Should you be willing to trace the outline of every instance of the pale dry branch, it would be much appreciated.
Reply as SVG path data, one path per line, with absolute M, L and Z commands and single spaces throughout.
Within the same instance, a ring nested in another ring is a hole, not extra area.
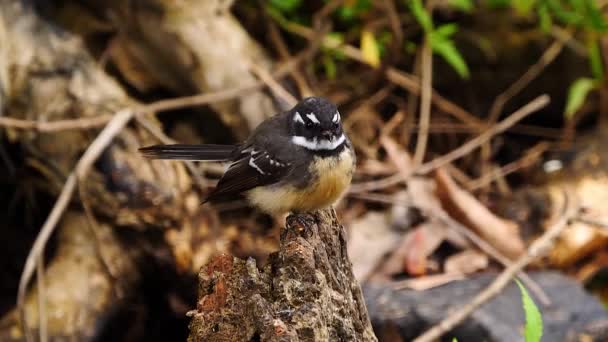
M 414 157 L 414 167 L 417 167 L 423 163 L 428 140 L 431 115 L 432 80 L 432 52 L 430 44 L 430 37 L 427 37 L 423 46 L 421 53 L 422 68 L 421 69 L 421 99 L 419 124 L 420 128 L 417 139 Z
M 258 65 L 255 62 L 251 61 L 248 63 L 251 71 L 254 74 L 263 82 L 264 82 L 273 93 L 287 103 L 288 107 L 293 107 L 297 103 L 297 99 L 286 90 L 283 86 L 279 84 L 267 70 Z
M 190 107 L 201 106 L 217 102 L 229 100 L 240 96 L 244 93 L 262 88 L 266 85 L 262 80 L 256 81 L 246 82 L 236 87 L 219 91 L 156 101 L 146 105 L 141 105 L 138 109 L 136 115 L 143 115 L 147 113 L 156 113 Z M 41 132 L 58 132 L 68 130 L 90 129 L 102 127 L 113 119 L 113 115 L 99 115 L 99 116 L 59 120 L 48 122 L 43 122 L 5 117 L 0 117 L 0 127 L 28 130 L 33 130 Z M 271 76 L 274 78 L 282 77 L 295 67 L 311 53 L 311 51 L 306 51 L 300 55 L 290 60 L 277 68 L 276 72 Z
M 67 207 L 77 185 L 77 178 L 81 178 L 85 176 L 95 161 L 116 136 L 134 116 L 134 112 L 130 109 L 125 109 L 116 113 L 111 120 L 87 149 L 68 178 L 61 192 L 44 224 L 35 240 L 26 260 L 24 268 L 19 283 L 17 301 L 22 326 L 28 341 L 34 341 L 27 327 L 25 309 L 25 297 L 28 285 L 34 273 L 39 256 L 43 254 L 47 242 Z

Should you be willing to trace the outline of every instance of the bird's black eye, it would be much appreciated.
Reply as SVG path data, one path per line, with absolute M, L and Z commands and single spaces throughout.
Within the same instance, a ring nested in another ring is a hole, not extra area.
M 306 124 L 306 128 L 311 129 L 313 127 L 313 123 L 311 122 L 307 122 Z
M 340 125 L 338 122 L 334 122 L 336 123 L 333 123 L 332 128 L 335 132 L 336 131 L 339 129 Z

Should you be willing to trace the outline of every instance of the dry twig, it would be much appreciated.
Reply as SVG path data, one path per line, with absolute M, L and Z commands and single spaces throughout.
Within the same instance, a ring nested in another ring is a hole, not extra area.
M 578 206 L 577 201 L 573 201 L 569 192 L 565 189 L 564 194 L 564 204 L 555 223 L 540 237 L 531 244 L 524 255 L 519 258 L 502 272 L 491 284 L 478 294 L 465 306 L 451 314 L 442 321 L 415 339 L 414 342 L 430 342 L 436 340 L 459 324 L 483 304 L 501 292 L 504 287 L 510 282 L 517 272 L 521 270 L 532 261 L 541 256 L 553 245 L 555 240 L 567 225 L 571 218 L 575 217 L 578 210 Z
M 125 109 L 116 113 L 111 120 L 87 149 L 68 178 L 54 206 L 37 236 L 26 260 L 19 284 L 17 300 L 17 305 L 19 310 L 22 327 L 27 341 L 34 341 L 26 323 L 25 301 L 25 297 L 28 285 L 36 268 L 37 261 L 43 253 L 47 242 L 67 207 L 76 187 L 76 179 L 85 177 L 94 162 L 110 143 L 117 134 L 121 131 L 134 115 L 134 112 L 130 109 Z
M 420 117 L 419 121 L 420 129 L 418 135 L 414 157 L 414 167 L 417 167 L 423 163 L 428 139 L 430 122 L 431 110 L 432 82 L 432 52 L 429 39 L 431 38 L 427 37 L 424 44 L 421 52 L 422 56 L 421 81 L 421 94 Z
M 422 175 L 429 173 L 437 168 L 452 162 L 466 155 L 486 142 L 494 136 L 504 131 L 516 123 L 532 113 L 538 111 L 549 103 L 549 96 L 545 94 L 538 97 L 486 131 L 454 150 L 442 156 L 423 164 L 418 168 L 414 170 L 413 174 Z M 355 184 L 351 186 L 350 192 L 364 192 L 382 189 L 399 183 L 405 181 L 400 173 L 385 178 L 372 181 Z
M 200 106 L 216 102 L 229 100 L 239 96 L 246 92 L 256 90 L 261 88 L 266 84 L 261 80 L 258 81 L 246 82 L 237 87 L 229 89 L 213 92 L 156 101 L 146 105 L 141 105 L 137 110 L 136 115 L 143 115 L 151 112 L 156 113 L 189 107 Z M 54 132 L 77 129 L 89 129 L 102 127 L 107 124 L 113 119 L 114 115 L 100 115 L 100 116 L 60 120 L 49 122 L 42 122 L 4 117 L 0 117 L 0 127 L 34 130 L 41 132 Z M 317 47 L 313 47 L 303 52 L 298 56 L 293 58 L 279 67 L 272 75 L 273 79 L 282 77 L 296 67 L 301 61 L 306 59 Z
M 528 150 L 521 158 L 493 171 L 486 174 L 465 184 L 465 187 L 470 191 L 478 189 L 490 183 L 498 178 L 504 177 L 522 168 L 527 167 L 532 164 L 549 148 L 549 144 L 546 142 L 541 142 Z
M 547 66 L 551 64 L 561 52 L 565 43 L 561 40 L 557 40 L 549 46 L 536 63 L 531 66 L 525 73 L 506 90 L 495 98 L 494 103 L 493 103 L 488 116 L 489 125 L 495 123 L 498 119 L 506 103 L 512 98 L 519 93 L 545 70 Z
M 290 108 L 297 103 L 297 99 L 287 91 L 284 87 L 279 84 L 267 70 L 261 67 L 251 60 L 248 64 L 250 69 L 256 76 L 270 88 L 273 93 L 287 103 Z

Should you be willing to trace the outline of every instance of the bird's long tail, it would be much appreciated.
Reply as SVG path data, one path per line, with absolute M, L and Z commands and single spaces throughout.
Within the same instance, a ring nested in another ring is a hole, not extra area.
M 225 161 L 230 159 L 238 147 L 234 145 L 217 145 L 213 144 L 195 145 L 175 144 L 173 145 L 157 145 L 145 147 L 139 149 L 140 153 L 145 157 L 153 159 L 193 160 L 200 161 Z

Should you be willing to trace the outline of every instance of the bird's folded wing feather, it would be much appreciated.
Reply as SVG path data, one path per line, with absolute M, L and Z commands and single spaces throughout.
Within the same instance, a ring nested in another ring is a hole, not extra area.
M 250 147 L 242 151 L 239 159 L 232 163 L 206 201 L 212 201 L 228 199 L 236 195 L 259 186 L 269 185 L 279 181 L 291 170 L 292 164 L 279 160 L 268 152 L 260 150 Z

